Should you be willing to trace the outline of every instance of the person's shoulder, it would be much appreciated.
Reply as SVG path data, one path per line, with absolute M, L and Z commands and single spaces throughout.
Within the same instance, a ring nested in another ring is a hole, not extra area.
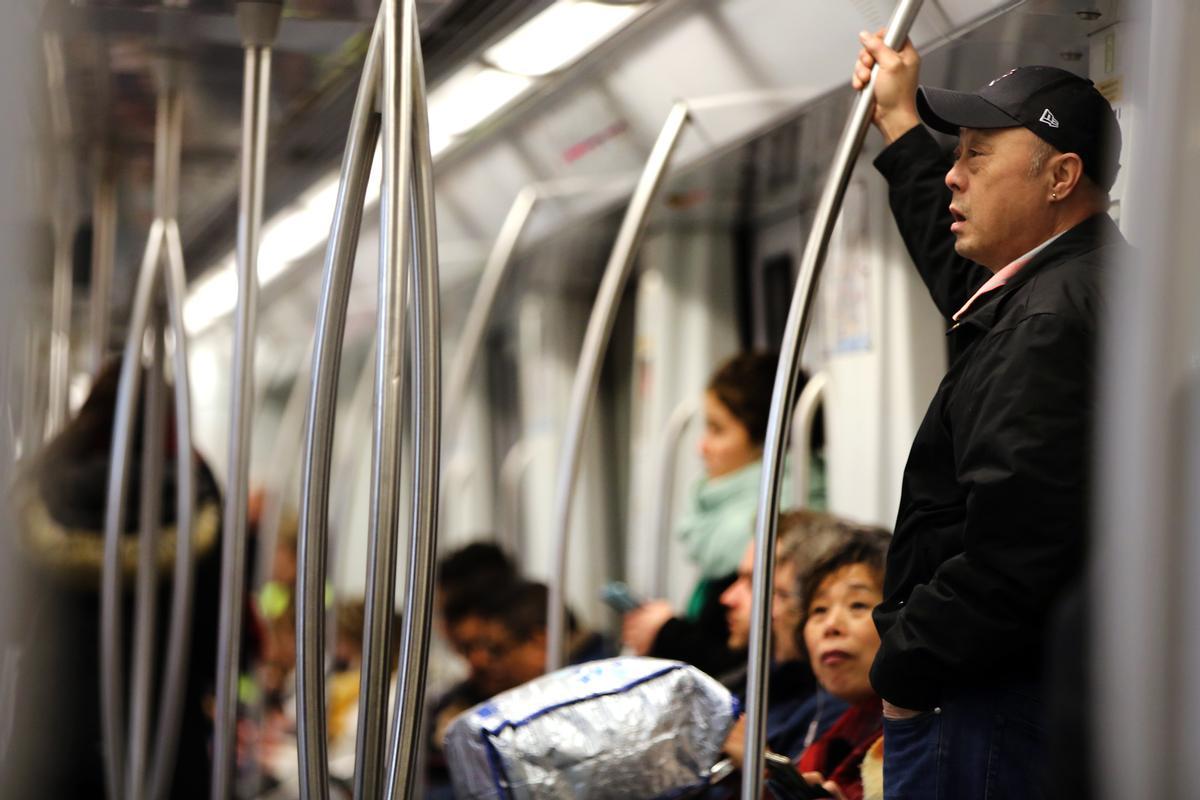
M 1105 246 L 1088 252 L 1075 255 L 1049 269 L 1044 270 L 1034 277 L 1014 322 L 1021 323 L 1038 318 L 1039 327 L 1052 326 L 1092 333 L 1096 331 L 1105 310 L 1109 270 L 1113 267 L 1113 247 Z

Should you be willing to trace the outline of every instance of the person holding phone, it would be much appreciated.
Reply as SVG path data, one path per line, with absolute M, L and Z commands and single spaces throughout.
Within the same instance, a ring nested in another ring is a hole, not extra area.
M 635 654 L 683 660 L 717 678 L 744 662 L 744 652 L 727 648 L 729 630 L 720 596 L 736 577 L 737 568 L 747 544 L 751 541 L 762 469 L 762 454 L 778 357 L 776 353 L 742 353 L 724 362 L 711 377 L 704 395 L 704 428 L 699 447 L 706 474 L 693 488 L 689 508 L 676 526 L 676 533 L 700 571 L 700 579 L 682 616 L 665 600 L 650 600 L 624 616 L 622 642 Z

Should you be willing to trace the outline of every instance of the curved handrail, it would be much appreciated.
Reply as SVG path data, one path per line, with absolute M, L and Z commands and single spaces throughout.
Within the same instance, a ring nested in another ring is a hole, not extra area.
M 654 529 L 654 562 L 652 566 L 653 586 L 653 597 L 665 597 L 668 589 L 667 573 L 670 561 L 668 555 L 679 450 L 679 446 L 690 424 L 698 412 L 699 407 L 695 398 L 689 397 L 681 401 L 670 414 L 664 428 L 660 445 L 658 485 L 655 497 Z
M 196 477 L 194 469 L 190 380 L 184 314 L 186 283 L 182 242 L 177 224 L 173 217 L 165 228 L 167 261 L 164 273 L 167 298 L 168 323 L 173 347 L 174 403 L 177 437 L 176 467 L 179 497 L 178 501 L 176 558 L 164 679 L 160 690 L 158 725 L 156 731 L 156 750 L 151 773 L 151 800 L 167 800 L 173 775 L 182 724 L 184 694 L 188 673 L 193 596 L 194 565 L 192 531 L 196 489 Z M 178 157 L 174 161 L 176 180 L 178 175 Z
M 238 222 L 237 259 L 238 291 L 232 356 L 227 484 L 222 527 L 223 533 L 220 596 L 211 797 L 220 800 L 231 796 L 236 753 L 237 695 L 245 587 L 251 427 L 253 421 L 254 371 L 258 293 L 257 264 L 262 221 L 271 73 L 271 51 L 282 9 L 282 0 L 238 0 L 237 15 L 244 51 L 244 72 Z
M 825 401 L 829 379 L 828 372 L 819 372 L 812 376 L 805 385 L 797 400 L 792 423 L 795 439 L 793 443 L 794 496 L 796 505 L 803 507 L 808 505 L 811 486 L 811 464 L 812 454 L 811 447 L 812 431 L 817 412 Z
M 790 93 L 786 90 L 736 93 L 676 102 L 669 113 L 636 185 L 604 272 L 598 294 L 588 322 L 578 368 L 574 377 L 560 454 L 555 492 L 553 524 L 553 555 L 549 580 L 547 671 L 560 667 L 565 659 L 566 623 L 565 578 L 568 565 L 570 520 L 575 488 L 582 461 L 582 441 L 598 386 L 600 363 L 611 334 L 621 294 L 632 268 L 633 260 L 645 229 L 651 207 L 664 179 L 679 138 L 697 108 L 712 109 L 771 100 L 785 101 Z
M 327 800 L 329 793 L 323 672 L 325 624 L 324 603 L 326 569 L 329 486 L 339 370 L 350 286 L 367 183 L 380 120 L 373 107 L 382 68 L 382 26 L 377 22 L 367 51 L 342 162 L 338 195 L 331 226 L 313 349 L 305 439 L 297 561 L 299 570 L 296 589 L 297 627 L 297 731 L 301 798 Z
M 815 303 L 818 281 L 830 239 L 852 171 L 872 120 L 875 74 L 874 70 L 869 86 L 860 93 L 854 105 L 831 166 L 830 177 L 817 206 L 813 228 L 802 257 L 800 271 L 786 325 L 774 387 L 763 458 L 763 479 L 760 488 L 755 529 L 755 553 L 746 706 L 745 765 L 757 765 L 763 762 L 768 673 L 770 662 L 770 621 L 778 511 L 789 423 L 791 402 L 799 376 L 799 361 Z M 900 0 L 890 20 L 884 42 L 895 49 L 905 41 L 923 0 Z M 762 795 L 761 773 L 757 768 L 743 769 L 741 793 L 744 800 L 759 800 Z
M 474 365 L 478 357 L 488 320 L 513 259 L 516 247 L 539 197 L 537 186 L 530 185 L 523 188 L 516 195 L 490 251 L 462 328 L 462 333 L 452 359 L 446 383 L 446 428 L 452 443 L 461 425 L 460 417 Z
M 169 73 L 161 88 L 156 121 L 155 174 L 155 216 L 138 276 L 118 386 L 105 517 L 101 598 L 101 658 L 100 671 L 102 742 L 106 790 L 110 798 L 122 797 L 123 790 L 138 798 L 144 793 L 143 776 L 135 768 L 145 763 L 145 743 L 139 734 L 130 749 L 122 736 L 125 717 L 122 654 L 120 535 L 124 528 L 132 430 L 141 378 L 143 343 L 149 326 L 153 296 L 161 277 L 166 296 L 169 329 L 174 350 L 174 384 L 177 474 L 176 555 L 166 669 L 160 692 L 158 720 L 150 780 L 150 795 L 156 800 L 166 796 L 177 750 L 186 673 L 191 609 L 192 527 L 195 498 L 195 477 L 193 473 L 190 387 L 182 309 L 186 288 L 182 249 L 176 221 L 182 125 L 182 96 Z M 152 684 L 145 672 L 134 681 L 134 706 L 139 717 L 149 705 L 147 695 Z M 136 618 L 146 620 L 151 593 L 139 593 Z M 141 637 L 134 662 L 145 662 L 148 637 Z M 144 465 L 146 482 L 153 480 L 153 462 Z M 134 729 L 145 730 L 140 721 Z
M 582 440 L 598 384 L 601 361 L 615 320 L 618 303 L 632 268 L 634 257 L 647 223 L 650 209 L 665 176 L 667 168 L 690 113 L 686 102 L 678 102 L 671 109 L 656 141 L 632 197 L 604 273 L 596 302 L 590 316 L 577 371 L 573 382 L 566 426 L 560 453 L 554 510 L 555 550 L 549 577 L 547 672 L 555 670 L 563 665 L 566 655 L 565 581 L 568 564 L 568 537 L 574 490 L 582 460 Z
M 444 430 L 449 448 L 454 448 L 463 426 L 463 408 L 469 393 L 469 385 L 481 348 L 488 321 L 514 260 L 517 245 L 538 203 L 544 199 L 601 190 L 625 180 L 608 176 L 579 176 L 528 184 L 517 193 L 486 260 L 479 284 L 467 313 L 458 344 L 454 351 L 448 375 L 445 397 Z M 441 511 L 444 519 L 448 498 L 453 496 L 451 483 L 443 480 Z M 451 459 L 450 468 L 460 463 Z
M 164 474 L 165 394 L 163 363 L 163 328 L 160 310 L 154 307 L 149 325 L 149 362 L 145 377 L 139 522 L 133 654 L 131 681 L 131 702 L 127 737 L 129 748 L 125 792 L 125 798 L 142 798 L 147 762 L 151 705 L 151 687 L 153 679 L 157 590 L 157 545 L 161 516 L 161 488 Z
M 401 633 L 401 653 L 385 797 L 415 798 L 427 676 L 436 556 L 441 443 L 441 374 L 439 284 L 434 179 L 423 61 L 414 0 L 405 0 L 401 41 L 409 41 L 411 49 L 405 65 L 409 67 L 412 98 L 412 142 L 415 248 L 413 275 L 413 417 L 411 534 L 404 622 Z
M 380 244 L 373 423 L 375 432 L 372 449 L 368 559 L 370 567 L 365 588 L 363 656 L 354 797 L 369 798 L 381 796 L 388 716 L 388 690 L 396 577 L 397 531 L 401 530 L 402 433 L 407 409 L 405 383 L 408 292 L 412 277 L 409 260 L 414 244 L 412 189 L 412 67 L 405 25 L 409 24 L 407 4 L 397 0 L 385 0 L 380 7 L 383 42 L 381 84 L 376 100 L 382 114 L 382 166 Z

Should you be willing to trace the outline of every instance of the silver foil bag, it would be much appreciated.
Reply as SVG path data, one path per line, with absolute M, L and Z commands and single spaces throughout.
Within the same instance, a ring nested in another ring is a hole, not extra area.
M 497 799 L 528 800 L 624 800 L 683 797 L 703 788 L 736 717 L 734 699 L 722 685 L 693 667 L 674 661 L 630 657 L 591 662 L 560 670 L 499 695 L 457 717 L 448 728 L 444 746 L 457 800 Z

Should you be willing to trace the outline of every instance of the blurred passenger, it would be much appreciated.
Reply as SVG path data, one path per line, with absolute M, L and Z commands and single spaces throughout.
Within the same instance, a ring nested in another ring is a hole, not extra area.
M 452 639 L 469 660 L 469 677 L 436 701 L 429 716 L 431 721 L 429 786 L 431 790 L 448 785 L 448 775 L 441 753 L 441 745 L 450 722 L 461 713 L 504 691 L 517 687 L 544 674 L 547 652 L 547 622 L 548 590 L 544 584 L 520 580 L 504 587 L 497 596 L 485 597 L 471 593 L 461 593 L 455 603 L 445 606 L 445 619 Z M 569 665 L 610 657 L 615 651 L 603 637 L 578 625 L 575 615 L 567 610 Z
M 778 358 L 776 353 L 744 353 L 729 360 L 713 374 L 704 396 L 705 428 L 699 444 L 707 475 L 693 490 L 690 508 L 676 529 L 701 577 L 682 616 L 677 616 L 668 601 L 654 600 L 625 615 L 622 634 L 625 645 L 636 654 L 683 660 L 717 677 L 736 667 L 743 655 L 728 648 L 729 629 L 719 597 L 733 581 L 747 543 L 751 541 L 762 470 L 761 460 Z M 786 481 L 781 504 L 788 505 L 790 484 Z M 813 486 L 823 485 L 819 474 Z
M 801 612 L 799 576 L 833 549 L 844 543 L 854 527 L 824 512 L 797 510 L 780 514 L 772 607 L 772 654 L 766 727 L 767 746 L 775 752 L 794 758 L 846 710 L 846 704 L 818 687 L 811 668 L 799 644 Z M 720 596 L 726 610 L 730 629 L 729 647 L 743 653 L 749 645 L 753 596 L 754 541 L 747 545 L 735 582 Z M 744 747 L 744 717 L 734 727 L 726 742 L 725 751 L 740 769 Z M 722 677 L 722 682 L 741 699 L 745 699 L 747 670 L 744 664 L 734 672 Z
M 849 534 L 848 539 L 802 575 L 803 640 L 815 678 L 826 691 L 850 706 L 823 735 L 806 748 L 798 760 L 798 769 L 809 782 L 821 785 L 845 800 L 862 800 L 864 773 L 878 773 L 883 767 L 878 755 L 866 766 L 863 760 L 882 735 L 882 703 L 870 683 L 870 670 L 880 643 L 871 613 L 881 601 L 885 558 L 890 538 L 886 531 L 875 529 L 858 529 Z
M 435 608 L 440 614 L 448 603 L 452 604 L 463 593 L 493 592 L 499 587 L 517 579 L 518 575 L 516 567 L 509 555 L 496 543 L 489 541 L 475 541 L 441 557 L 437 567 L 436 578 Z
M 853 82 L 861 89 L 877 63 L 874 121 L 888 144 L 875 163 L 888 181 L 893 213 L 916 266 L 944 317 L 955 320 L 948 338 L 955 357 L 918 430 L 905 471 L 894 546 L 888 560 L 886 599 L 875 614 L 882 641 L 871 679 L 884 700 L 888 798 L 963 797 L 1032 798 L 1043 796 L 1039 775 L 1044 751 L 1044 637 L 1053 607 L 1081 572 L 1088 539 L 1091 434 L 1095 408 L 1096 338 L 1105 303 L 1104 286 L 1112 263 L 1134 256 L 1107 212 L 1122 138 L 1112 106 L 1090 81 L 1053 66 L 1016 67 L 973 94 L 918 87 L 920 58 L 910 44 L 892 51 L 879 36 L 865 34 Z M 922 123 L 959 139 L 954 158 L 947 161 Z
M 440 697 L 465 679 L 469 669 L 466 660 L 466 653 L 452 639 L 451 632 L 445 622 L 446 607 L 459 608 L 472 606 L 474 597 L 490 598 L 501 594 L 519 578 L 517 568 L 507 553 L 493 541 L 481 540 L 466 545 L 443 556 L 438 564 L 435 581 L 434 610 L 434 633 L 431 643 L 427 691 L 430 697 Z
M 296 652 L 294 610 L 294 597 L 297 566 L 298 518 L 293 514 L 287 514 L 281 519 L 271 564 L 270 578 L 257 593 L 255 607 L 264 630 L 263 652 L 259 668 L 259 680 L 266 708 L 278 710 L 290 699 L 293 691 Z
M 31 601 L 29 646 L 22 654 L 21 672 L 32 679 L 18 689 L 11 757 L 46 797 L 100 797 L 104 795 L 99 696 L 100 594 L 105 516 L 114 415 L 121 362 L 117 358 L 103 367 L 76 417 L 25 465 L 13 488 L 13 504 L 17 512 L 16 549 L 26 568 L 39 576 L 38 596 Z M 211 720 L 204 711 L 214 691 L 219 599 L 220 495 L 211 471 L 199 456 L 192 457 L 196 481 L 196 510 L 192 531 L 195 568 L 190 654 L 175 778 L 169 793 L 172 798 L 207 798 L 209 794 Z M 162 450 L 164 455 L 157 567 L 159 582 L 156 642 L 165 643 L 168 633 L 176 542 L 176 439 L 172 407 L 168 401 Z M 143 428 L 140 401 L 134 418 L 125 524 L 120 543 L 120 568 L 123 578 L 123 630 L 127 649 L 133 638 L 134 576 L 137 564 Z M 50 754 L 50 761 L 33 754 Z

